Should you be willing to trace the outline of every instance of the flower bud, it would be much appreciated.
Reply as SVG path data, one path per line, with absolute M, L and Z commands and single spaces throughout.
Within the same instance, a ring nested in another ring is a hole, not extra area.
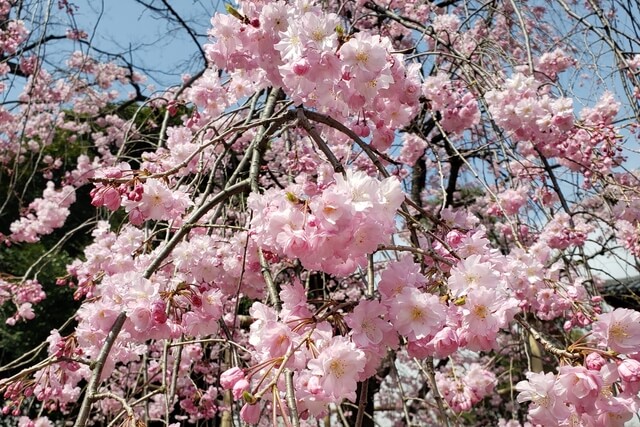
M 622 380 L 626 382 L 636 382 L 640 381 L 640 362 L 634 359 L 624 359 L 618 367 L 618 372 Z
M 242 408 L 240 412 L 240 416 L 243 421 L 249 424 L 257 424 L 259 420 L 260 416 L 260 406 L 256 404 L 252 405 L 246 403 Z
M 592 352 L 587 355 L 585 359 L 585 363 L 588 370 L 599 371 L 606 363 L 606 361 L 602 355 L 596 352 Z
M 248 391 L 250 386 L 249 382 L 244 378 L 239 379 L 234 385 L 232 389 L 232 393 L 235 399 L 239 399 L 243 397 L 244 393 Z
M 237 367 L 232 367 L 234 368 L 229 369 L 222 373 L 220 377 L 220 383 L 223 388 L 227 390 L 233 388 L 236 383 L 240 380 L 245 378 L 245 374 L 241 369 Z

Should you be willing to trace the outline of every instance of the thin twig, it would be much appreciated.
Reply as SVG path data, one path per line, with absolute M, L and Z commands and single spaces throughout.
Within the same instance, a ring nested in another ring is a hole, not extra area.
M 135 415 L 132 408 L 123 397 L 117 395 L 111 392 L 102 392 L 104 393 L 95 394 L 93 398 L 95 401 L 110 398 L 118 401 L 122 405 L 124 410 L 128 416 L 131 420 L 135 420 Z
M 435 370 L 433 362 L 433 357 L 429 357 L 424 361 L 426 368 L 416 359 L 414 359 L 422 371 L 426 374 L 429 385 L 432 392 L 437 405 L 440 416 L 444 426 L 449 427 L 450 423 L 449 418 L 446 411 L 443 399 L 439 392 L 435 378 Z
M 368 392 L 369 378 L 368 378 L 361 383 L 360 395 L 358 399 L 358 409 L 357 413 L 355 427 L 361 427 L 363 421 L 368 399 Z
M 297 111 L 298 123 L 306 131 L 316 144 L 320 150 L 324 153 L 328 160 L 331 164 L 335 172 L 345 175 L 345 170 L 343 165 L 339 161 L 315 128 L 308 120 L 303 109 L 299 108 Z

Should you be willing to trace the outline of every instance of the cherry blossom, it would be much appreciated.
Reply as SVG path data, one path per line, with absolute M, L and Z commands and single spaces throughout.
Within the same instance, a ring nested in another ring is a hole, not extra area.
M 603 345 L 617 352 L 625 354 L 636 351 L 640 341 L 640 326 L 638 323 L 640 316 L 636 311 L 620 308 L 608 313 L 601 314 L 593 325 L 593 336 Z
M 151 15 L 168 17 L 193 36 L 195 59 L 171 87 L 151 88 L 155 70 L 134 63 L 134 53 L 109 55 L 99 47 L 103 25 L 80 29 L 75 4 L 61 0 L 39 21 L 39 12 L 19 3 L 0 0 L 1 28 L 0 181 L 3 193 L 0 261 L 8 268 L 0 274 L 0 302 L 9 334 L 46 317 L 45 297 L 62 294 L 50 286 L 71 287 L 75 299 L 69 324 L 55 325 L 33 359 L 1 367 L 2 412 L 10 424 L 45 427 L 65 418 L 82 425 L 219 424 L 234 419 L 253 425 L 405 425 L 562 425 L 621 426 L 640 410 L 640 311 L 617 307 L 608 292 L 616 275 L 596 266 L 601 257 L 635 275 L 640 247 L 639 173 L 635 170 L 640 68 L 632 9 L 591 2 L 503 3 L 462 2 L 286 1 L 244 0 L 182 20 L 182 10 L 140 4 Z M 29 267 L 10 265 L 12 259 L 35 255 Z M 66 264 L 57 280 L 50 275 Z

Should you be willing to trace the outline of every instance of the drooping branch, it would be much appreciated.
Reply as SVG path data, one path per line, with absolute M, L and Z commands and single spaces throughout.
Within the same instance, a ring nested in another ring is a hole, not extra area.
M 92 405 L 96 398 L 98 388 L 101 382 L 102 372 L 113 345 L 124 324 L 126 317 L 125 313 L 121 312 L 117 317 L 113 325 L 108 334 L 92 369 L 92 374 L 88 384 L 82 404 L 77 418 L 74 427 L 83 427 L 88 423 Z

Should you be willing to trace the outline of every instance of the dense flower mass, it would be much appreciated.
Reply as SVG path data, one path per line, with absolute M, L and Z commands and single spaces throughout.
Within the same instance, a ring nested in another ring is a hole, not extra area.
M 622 426 L 640 410 L 640 305 L 636 294 L 626 299 L 616 293 L 633 291 L 640 253 L 640 179 L 637 145 L 640 87 L 637 7 L 627 2 L 556 2 L 243 0 L 186 20 L 181 6 L 138 3 L 143 12 L 186 31 L 198 55 L 176 85 L 157 91 L 138 70 L 154 71 L 133 62 L 135 50 L 110 55 L 96 44 L 105 37 L 77 26 L 76 13 L 85 7 L 63 0 L 45 5 L 0 0 L 0 94 L 0 320 L 0 409 L 10 425 L 163 425 L 372 425 Z
M 303 189 L 293 188 L 267 191 L 262 195 L 251 194 L 247 205 L 255 211 L 252 223 L 256 242 L 273 253 L 294 259 L 298 258 L 306 268 L 345 276 L 353 273 L 355 269 L 366 265 L 366 255 L 375 252 L 380 244 L 387 242 L 395 229 L 395 213 L 404 199 L 398 179 L 388 178 L 381 182 L 368 176 L 363 172 L 348 172 L 346 178 L 336 173 L 332 182 L 306 190 L 312 194 L 305 194 Z

